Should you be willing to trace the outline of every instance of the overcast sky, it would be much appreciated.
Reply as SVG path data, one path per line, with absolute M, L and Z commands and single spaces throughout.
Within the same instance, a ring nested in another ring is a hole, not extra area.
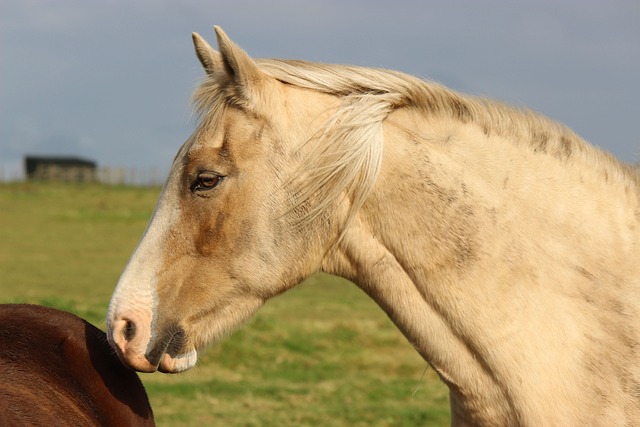
M 252 56 L 288 58 L 389 68 L 438 81 L 454 89 L 530 107 L 572 127 L 579 135 L 630 163 L 640 159 L 640 0 L 506 1 L 379 1 L 351 0 L 293 1 L 280 0 L 258 1 L 153 0 L 125 1 L 55 0 L 48 1 L 0 0 L 0 172 L 20 170 L 24 154 L 75 155 L 95 160 L 101 165 L 155 167 L 166 170 L 179 146 L 195 127 L 188 98 L 203 74 L 192 48 L 191 31 L 197 31 L 216 46 L 212 26 L 219 25 Z

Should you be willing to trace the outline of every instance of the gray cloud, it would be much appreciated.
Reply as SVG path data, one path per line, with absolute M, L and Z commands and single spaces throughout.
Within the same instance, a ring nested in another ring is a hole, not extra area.
M 499 0 L 447 2 L 341 0 L 315 1 L 139 1 L 86 2 L 79 0 L 2 2 L 0 17 L 0 165 L 17 165 L 25 152 L 80 154 L 97 160 L 100 164 L 168 167 L 173 155 L 191 131 L 189 95 L 202 73 L 191 49 L 190 32 L 196 30 L 213 42 L 212 24 L 221 24 L 234 40 L 256 57 L 283 57 L 391 68 L 438 80 L 456 89 L 528 106 L 572 126 L 580 135 L 629 162 L 638 159 L 640 141 L 634 125 L 640 115 L 638 76 L 640 72 L 640 6 L 637 1 L 541 1 L 524 4 Z

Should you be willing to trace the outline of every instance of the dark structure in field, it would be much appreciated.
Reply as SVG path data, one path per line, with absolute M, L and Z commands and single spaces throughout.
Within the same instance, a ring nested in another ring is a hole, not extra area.
M 27 156 L 25 160 L 26 177 L 31 180 L 55 181 L 72 182 L 84 182 L 95 181 L 97 177 L 96 170 L 97 166 L 95 162 L 75 157 L 59 157 Z

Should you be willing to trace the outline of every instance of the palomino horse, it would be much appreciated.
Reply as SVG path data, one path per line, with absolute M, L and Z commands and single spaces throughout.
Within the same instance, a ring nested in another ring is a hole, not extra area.
M 208 76 L 194 94 L 199 127 L 179 150 L 149 225 L 120 279 L 108 310 L 109 338 L 123 361 L 138 371 L 178 372 L 195 366 L 198 351 L 247 320 L 267 299 L 286 291 L 317 270 L 349 278 L 376 301 L 449 388 L 453 425 L 626 425 L 640 422 L 640 178 L 633 169 L 585 142 L 568 129 L 538 114 L 475 98 L 393 71 L 282 60 L 253 60 L 216 27 L 219 53 L 194 33 L 195 50 Z
M 136 374 L 122 365 L 109 345 L 105 333 L 82 319 L 72 314 L 46 307 L 22 304 L 2 304 L 0 308 L 0 426 L 154 426 L 154 418 L 144 387 Z

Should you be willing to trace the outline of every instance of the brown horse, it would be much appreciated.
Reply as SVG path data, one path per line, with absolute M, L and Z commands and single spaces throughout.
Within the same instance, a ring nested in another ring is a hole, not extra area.
M 136 374 L 122 365 L 109 345 L 105 333 L 75 315 L 47 307 L 20 304 L 16 305 L 0 305 L 0 426 L 155 426 L 152 411 L 143 386 Z
M 194 33 L 195 50 L 208 76 L 194 94 L 200 125 L 177 153 L 151 222 L 122 275 L 111 301 L 107 320 L 110 340 L 123 361 L 136 370 L 174 372 L 194 367 L 199 349 L 224 336 L 252 315 L 267 299 L 286 291 L 317 270 L 349 278 L 375 300 L 449 387 L 453 425 L 628 425 L 640 423 L 640 178 L 633 169 L 582 140 L 567 128 L 537 114 L 469 96 L 393 71 L 279 60 L 253 60 L 216 27 L 219 53 Z

